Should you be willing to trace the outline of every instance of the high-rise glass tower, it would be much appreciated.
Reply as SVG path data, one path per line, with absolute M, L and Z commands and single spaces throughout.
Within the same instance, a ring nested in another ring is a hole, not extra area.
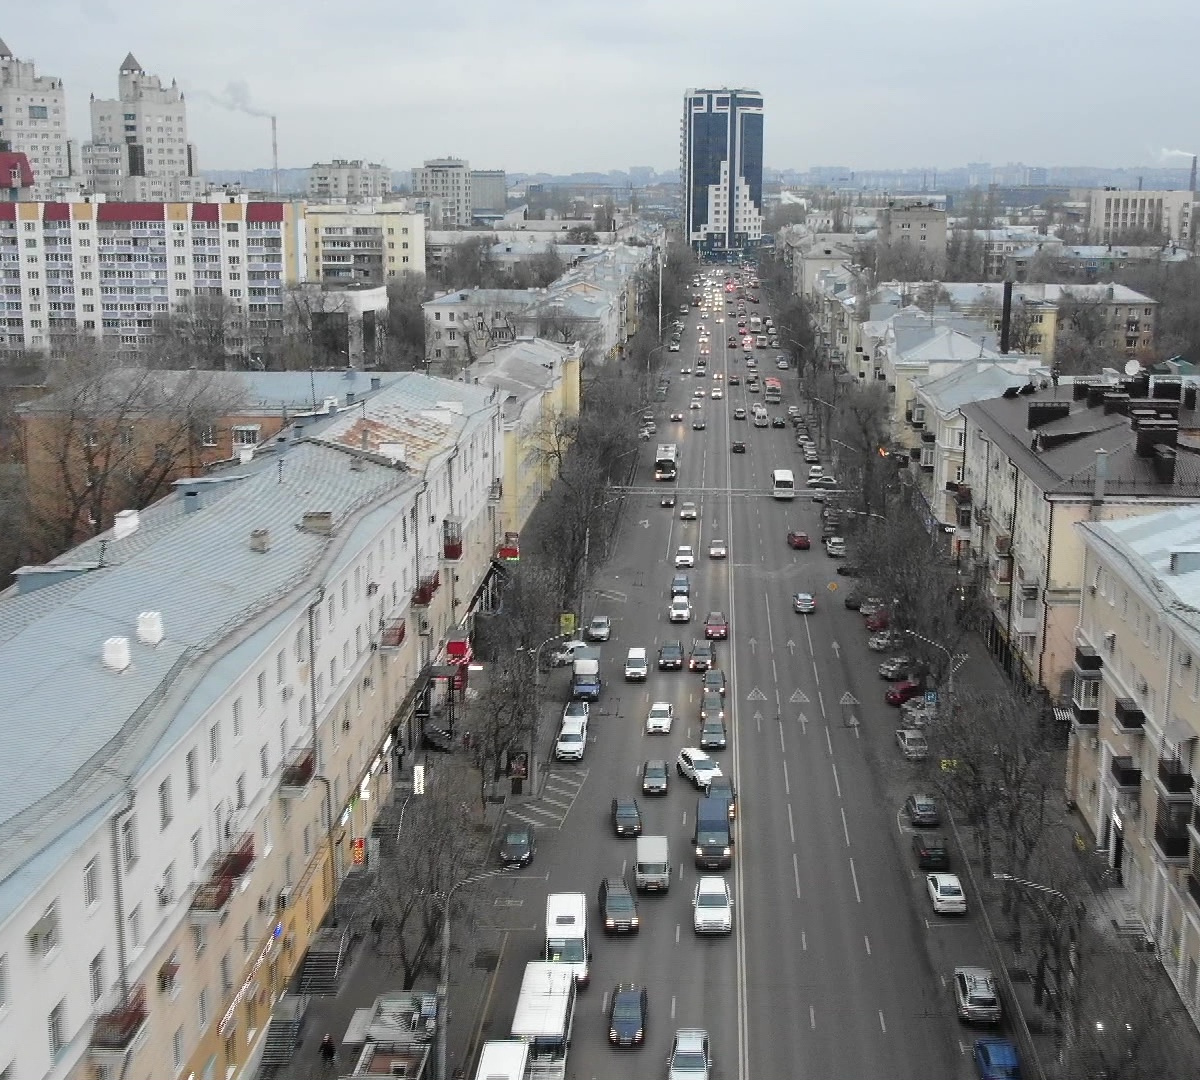
M 681 176 L 685 234 L 698 253 L 738 251 L 757 247 L 762 237 L 763 97 L 756 89 L 691 89 L 686 92 L 681 130 Z

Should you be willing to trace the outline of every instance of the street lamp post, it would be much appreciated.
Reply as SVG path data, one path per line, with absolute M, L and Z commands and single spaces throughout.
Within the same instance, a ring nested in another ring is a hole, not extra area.
M 557 634 L 549 636 L 532 650 L 518 645 L 517 652 L 533 655 L 533 670 L 531 680 L 533 692 L 533 721 L 529 727 L 529 745 L 527 777 L 531 792 L 536 790 L 536 740 L 540 725 L 540 653 L 545 646 L 560 639 L 563 635 Z
M 453 895 L 458 888 L 477 879 L 473 876 L 457 881 L 442 897 L 443 910 L 442 931 L 442 952 L 439 982 L 436 993 L 437 1003 L 438 1033 L 437 1080 L 446 1080 L 447 1072 L 447 1049 L 449 1030 L 448 992 L 450 951 L 451 943 L 450 916 L 450 905 Z
M 921 641 L 941 651 L 947 657 L 947 682 L 946 693 L 952 708 L 953 702 L 953 681 L 955 673 L 959 670 L 969 657 L 967 653 L 954 654 L 944 645 L 912 630 L 905 631 L 909 636 Z

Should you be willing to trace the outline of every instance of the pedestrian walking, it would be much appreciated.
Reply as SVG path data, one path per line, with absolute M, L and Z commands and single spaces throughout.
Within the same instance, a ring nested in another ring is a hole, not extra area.
M 331 1035 L 327 1033 L 323 1038 L 319 1047 L 319 1054 L 326 1069 L 332 1069 L 336 1056 L 336 1046 Z
M 370 927 L 372 932 L 375 952 L 378 952 L 380 948 L 383 925 L 380 917 L 377 913 L 372 916 Z

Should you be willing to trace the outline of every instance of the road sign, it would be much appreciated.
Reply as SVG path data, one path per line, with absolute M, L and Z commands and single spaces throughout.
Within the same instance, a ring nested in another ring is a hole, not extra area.
M 936 705 L 938 701 L 938 694 L 936 690 L 926 690 L 924 694 L 924 700 L 926 704 L 932 705 Z
M 839 583 L 835 581 L 831 581 L 827 586 L 827 590 L 832 593 L 838 591 L 839 587 Z

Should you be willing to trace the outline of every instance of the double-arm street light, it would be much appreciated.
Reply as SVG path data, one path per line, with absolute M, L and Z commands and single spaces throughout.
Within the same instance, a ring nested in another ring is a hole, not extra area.
M 952 706 L 953 702 L 953 684 L 954 676 L 970 656 L 966 653 L 952 653 L 950 649 L 938 642 L 922 635 L 912 630 L 906 630 L 907 635 L 941 651 L 947 657 L 947 681 L 946 694 Z

